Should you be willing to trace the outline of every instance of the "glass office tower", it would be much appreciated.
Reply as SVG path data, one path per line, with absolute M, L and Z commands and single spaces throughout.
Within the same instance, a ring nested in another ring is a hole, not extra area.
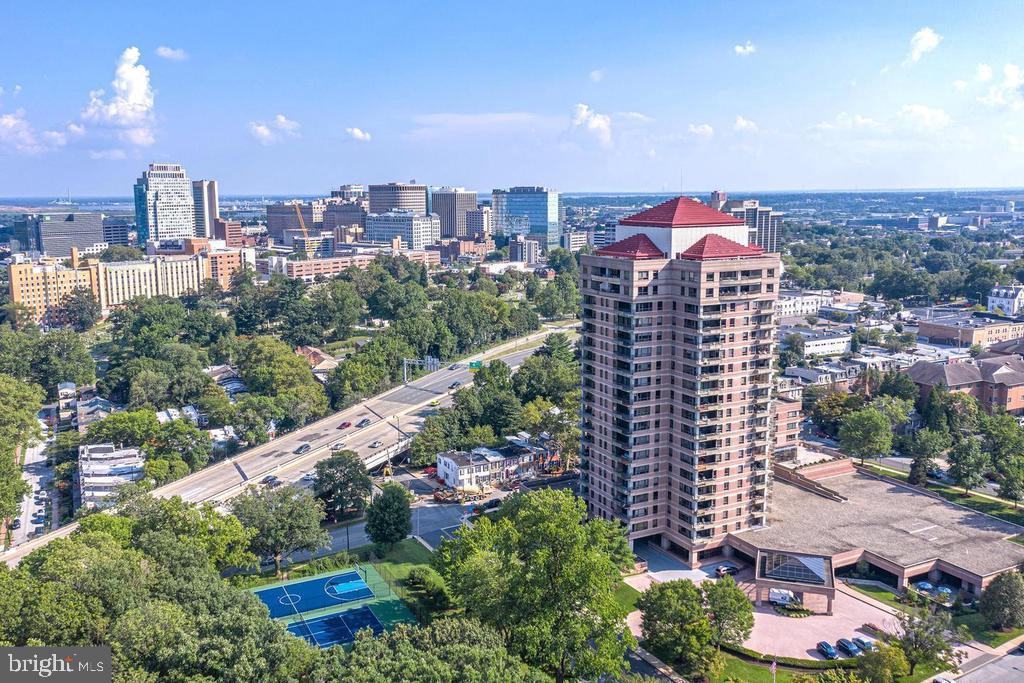
M 559 193 L 548 188 L 536 186 L 528 187 L 511 187 L 509 190 L 495 189 L 492 194 L 492 218 L 496 234 L 508 236 L 519 234 L 545 235 L 544 243 L 547 250 L 560 246 Z

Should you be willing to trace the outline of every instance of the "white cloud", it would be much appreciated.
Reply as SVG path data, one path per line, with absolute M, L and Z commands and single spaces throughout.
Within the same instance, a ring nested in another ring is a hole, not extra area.
M 904 64 L 917 62 L 926 54 L 935 50 L 944 38 L 930 27 L 923 27 L 914 34 L 910 41 L 910 51 Z
M 83 119 L 118 129 L 120 138 L 138 146 L 148 146 L 155 143 L 153 128 L 155 96 L 150 81 L 150 74 L 147 68 L 140 63 L 141 53 L 137 47 L 129 47 L 122 53 L 115 71 L 111 95 L 108 99 L 103 89 L 94 90 L 89 93 L 89 103 L 81 114 Z
M 187 52 L 181 48 L 174 48 L 162 45 L 157 47 L 155 52 L 159 57 L 173 61 L 185 61 L 188 57 Z
M 127 156 L 124 150 L 118 149 L 106 149 L 104 150 L 90 150 L 88 153 L 90 159 L 97 160 L 123 160 Z
M 957 91 L 961 91 L 965 90 L 968 84 L 965 80 L 960 79 L 953 81 L 952 85 Z
M 367 142 L 371 140 L 371 134 L 357 127 L 350 127 L 345 129 L 346 133 L 352 138 L 359 141 L 365 141 Z
M 753 121 L 746 119 L 742 115 L 737 115 L 733 128 L 735 131 L 748 132 L 756 132 L 758 129 L 758 125 Z
M 13 89 L 12 93 L 15 97 L 16 96 L 22 91 L 22 86 L 17 84 L 16 84 Z
M 0 114 L 0 147 L 11 149 L 18 152 L 27 153 L 39 153 L 43 148 L 33 127 L 26 117 L 24 109 L 19 109 L 11 113 Z
M 976 68 L 975 79 L 981 82 L 986 82 L 992 80 L 994 74 L 991 66 L 981 62 Z
M 649 123 L 655 120 L 654 118 L 644 113 L 632 111 L 627 111 L 615 114 L 616 117 L 621 119 L 643 123 Z
M 589 77 L 592 82 L 597 83 L 602 81 L 606 74 L 606 69 L 602 68 L 598 68 L 600 69 L 595 69 L 589 72 Z
M 688 126 L 688 133 L 701 138 L 711 138 L 714 134 L 714 129 L 710 124 L 706 123 L 696 124 L 690 123 Z
M 924 131 L 932 131 L 944 128 L 951 123 L 951 117 L 942 109 L 920 104 L 910 104 L 901 106 L 898 116 L 901 120 L 916 129 Z
M 72 134 L 77 136 L 84 135 L 85 131 L 85 127 L 79 124 L 71 122 L 67 126 L 68 132 Z
M 300 137 L 298 130 L 301 126 L 297 121 L 291 120 L 282 114 L 277 114 L 270 122 L 258 121 L 253 121 L 248 124 L 250 134 L 262 145 L 268 145 L 282 141 L 285 137 L 293 138 Z
M 988 106 L 1000 108 L 1006 107 L 1015 110 L 1021 109 L 1024 105 L 1024 70 L 1017 64 L 1009 63 L 1004 65 L 1002 75 L 1002 81 L 992 84 L 985 95 L 978 97 L 979 102 Z
M 811 130 L 820 131 L 843 130 L 863 130 L 878 129 L 882 128 L 882 124 L 872 118 L 856 114 L 851 115 L 846 112 L 842 112 L 837 115 L 833 121 L 823 121 L 811 127 Z
M 736 44 L 733 49 L 735 54 L 741 56 L 748 56 L 756 52 L 756 45 L 749 40 L 748 40 L 743 44 Z
M 594 136 L 602 147 L 610 147 L 612 144 L 611 119 L 608 115 L 597 113 L 585 104 L 579 103 L 575 105 L 572 121 L 573 128 L 583 128 Z

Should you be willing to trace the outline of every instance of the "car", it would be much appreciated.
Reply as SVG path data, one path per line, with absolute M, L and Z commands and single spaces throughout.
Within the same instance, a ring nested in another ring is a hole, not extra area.
M 716 575 L 719 577 L 723 577 L 727 575 L 734 575 L 739 572 L 739 568 L 731 565 L 719 565 L 716 569 Z
M 838 650 L 849 656 L 854 657 L 861 654 L 861 650 L 850 640 L 844 638 L 838 640 L 836 644 Z
M 300 479 L 305 482 L 312 482 L 315 480 L 316 476 L 314 472 L 308 472 Z
M 875 647 L 873 642 L 861 637 L 855 637 L 851 639 L 854 644 L 862 651 L 867 652 L 873 650 Z
M 21 519 L 14 519 L 11 524 L 11 528 L 14 529 L 18 529 L 21 527 L 22 523 L 21 524 Z
M 455 381 L 450 384 L 448 388 L 451 390 L 457 389 L 462 386 L 460 381 Z
M 268 475 L 259 482 L 269 488 L 275 488 L 283 483 L 279 478 L 273 475 Z
M 455 364 L 450 365 L 448 369 L 453 371 L 459 369 L 460 367 L 461 366 L 457 363 L 453 363 Z
M 368 426 L 373 423 L 370 418 L 365 418 L 356 423 L 356 427 L 361 429 Z
M 440 405 L 440 401 L 435 399 L 430 402 L 430 407 L 437 407 Z
M 833 646 L 829 643 L 825 641 L 820 641 L 816 646 L 817 651 L 826 659 L 833 660 L 839 659 L 839 655 Z
M 482 506 L 484 510 L 488 510 L 497 508 L 502 504 L 502 500 L 499 498 L 494 498 L 489 500 Z
M 348 421 L 343 421 L 337 428 L 338 430 L 342 430 L 350 428 L 352 425 L 352 423 Z
M 311 444 L 306 443 L 302 443 L 299 447 L 295 449 L 294 454 L 304 454 L 308 453 L 312 448 Z
M 376 440 L 370 444 L 370 447 L 375 449 L 380 447 L 383 446 L 383 442 L 379 440 Z
M 330 449 L 332 451 L 338 451 L 343 450 L 346 446 L 345 442 L 339 441 L 331 444 Z

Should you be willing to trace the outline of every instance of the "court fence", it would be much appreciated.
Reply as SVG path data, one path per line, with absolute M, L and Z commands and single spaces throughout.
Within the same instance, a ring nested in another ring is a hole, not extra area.
M 421 625 L 430 621 L 431 613 L 422 605 L 415 592 L 407 586 L 390 570 L 383 564 L 380 558 L 371 552 L 367 554 L 365 558 L 360 558 L 360 562 L 369 564 L 382 581 L 383 585 L 374 585 L 375 579 L 370 572 L 366 572 L 368 585 L 378 597 L 382 596 L 382 591 L 386 591 L 386 595 L 396 597 L 402 601 Z

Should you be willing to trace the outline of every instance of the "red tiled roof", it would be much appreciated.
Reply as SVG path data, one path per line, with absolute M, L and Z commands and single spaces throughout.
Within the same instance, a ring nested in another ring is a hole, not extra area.
M 664 252 L 646 235 L 641 233 L 624 239 L 602 248 L 595 253 L 600 256 L 611 256 L 628 258 L 636 260 L 645 259 L 665 258 Z
M 716 210 L 702 203 L 686 197 L 678 197 L 626 218 L 620 220 L 619 224 L 624 225 L 662 227 L 685 227 L 735 225 L 743 224 L 742 220 Z
M 743 245 L 716 234 L 709 234 L 702 238 L 680 254 L 678 258 L 689 260 L 705 260 L 760 255 L 765 252 L 761 247 Z

